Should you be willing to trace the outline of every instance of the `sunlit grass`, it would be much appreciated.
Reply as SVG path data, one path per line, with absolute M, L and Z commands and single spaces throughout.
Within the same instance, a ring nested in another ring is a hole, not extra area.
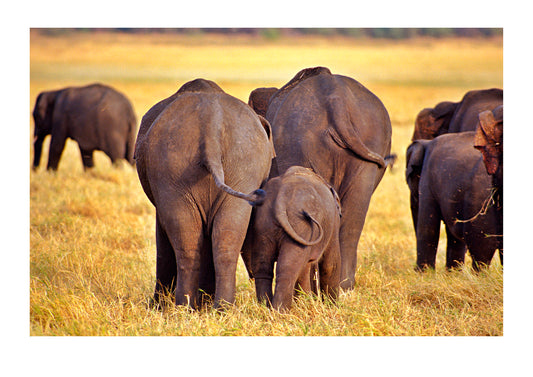
M 56 173 L 45 172 L 48 146 L 46 141 L 40 170 L 30 173 L 30 335 L 260 335 L 503 335 L 503 276 L 498 257 L 487 272 L 475 274 L 469 270 L 444 272 L 445 238 L 439 246 L 436 272 L 421 275 L 414 271 L 416 248 L 404 175 L 405 152 L 410 140 L 414 119 L 419 110 L 445 100 L 459 100 L 468 89 L 502 86 L 502 41 L 462 40 L 421 40 L 398 43 L 317 38 L 271 42 L 263 40 L 209 38 L 202 36 L 87 34 L 58 37 L 44 37 L 32 32 L 29 115 L 38 93 L 43 90 L 100 81 L 114 86 L 131 100 L 139 120 L 153 104 L 173 93 L 185 82 L 198 77 L 214 80 L 227 92 L 246 102 L 251 90 L 259 86 L 281 86 L 301 68 L 318 65 L 328 66 L 333 72 L 352 76 L 379 96 L 389 111 L 393 126 L 392 149 L 399 157 L 392 171 L 388 171 L 373 196 L 360 243 L 355 291 L 342 293 L 336 305 L 306 296 L 299 297 L 288 314 L 275 313 L 256 302 L 253 282 L 248 280 L 241 261 L 238 268 L 236 305 L 223 314 L 207 309 L 195 312 L 179 307 L 160 311 L 148 308 L 155 277 L 155 211 L 140 187 L 135 169 L 125 163 L 115 169 L 101 151 L 96 153 L 94 171 L 84 174 L 77 144 L 69 141 Z

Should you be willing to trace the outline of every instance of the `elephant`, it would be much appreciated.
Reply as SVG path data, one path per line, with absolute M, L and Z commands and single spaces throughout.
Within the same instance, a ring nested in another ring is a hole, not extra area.
M 270 177 L 282 174 L 293 165 L 309 168 L 324 178 L 335 190 L 339 195 L 344 214 L 340 225 L 341 275 L 341 289 L 353 289 L 355 282 L 355 275 L 357 260 L 357 247 L 372 194 L 383 177 L 387 165 L 394 161 L 395 156 L 389 155 L 391 146 L 391 125 L 389 115 L 382 102 L 372 93 L 362 85 L 350 77 L 334 74 L 326 67 L 306 68 L 297 73 L 295 77 L 273 94 L 269 101 L 266 118 L 272 126 L 276 157 L 273 162 Z
M 251 252 L 251 269 L 255 282 L 257 299 L 270 305 L 279 310 L 290 310 L 294 290 L 299 288 L 305 292 L 317 292 L 311 271 L 318 267 L 320 290 L 326 297 L 336 300 L 339 288 L 341 263 L 339 237 L 341 209 L 339 197 L 333 188 L 321 177 L 308 168 L 293 166 L 277 177 L 269 179 L 263 188 L 266 194 L 265 202 L 255 209 L 245 244 Z M 271 294 L 275 264 L 276 263 L 275 294 Z
M 432 140 L 416 140 L 408 147 L 406 155 L 406 180 L 410 190 L 411 211 L 417 242 L 417 270 L 435 269 L 435 261 L 439 239 L 440 223 L 444 222 L 447 236 L 446 269 L 452 269 L 463 265 L 467 247 L 472 259 L 472 266 L 475 271 L 479 271 L 481 267 L 490 265 L 494 253 L 498 249 L 503 266 L 503 182 L 497 179 L 498 175 L 490 172 L 499 172 L 503 176 L 503 165 L 499 164 L 495 170 L 488 169 L 482 154 L 477 148 L 487 148 L 486 153 L 492 160 L 503 161 L 503 148 L 493 140 L 482 135 L 481 126 L 490 134 L 494 134 L 493 129 L 498 126 L 500 130 L 499 136 L 503 137 L 503 114 L 499 119 L 489 110 L 479 114 L 480 125 L 476 131 L 471 131 L 441 135 Z
M 36 99 L 33 115 L 35 125 L 34 136 L 34 153 L 33 170 L 37 169 L 41 158 L 43 141 L 47 135 L 51 135 L 48 164 L 47 170 L 57 170 L 59 163 L 67 138 L 71 138 L 78 143 L 81 154 L 84 170 L 94 167 L 93 154 L 94 150 L 102 150 L 114 163 L 119 159 L 126 159 L 130 164 L 134 164 L 133 158 L 137 123 L 135 114 L 131 103 L 123 94 L 108 86 L 97 83 L 81 87 L 69 87 L 58 90 L 41 92 Z
M 197 79 L 183 85 L 177 93 L 153 106 L 142 119 L 136 144 L 135 155 L 138 176 L 145 193 L 156 209 L 156 285 L 152 303 L 160 304 L 162 295 L 175 292 L 175 304 L 197 308 L 206 303 L 214 296 L 213 308 L 220 309 L 234 302 L 237 263 L 249 222 L 252 206 L 260 204 L 264 198 L 264 192 L 258 188 L 268 179 L 272 159 L 275 155 L 270 124 L 243 102 L 227 94 L 213 81 Z
M 442 134 L 469 131 L 475 131 L 478 123 L 478 114 L 486 110 L 491 110 L 503 104 L 503 90 L 498 88 L 478 90 L 470 91 L 466 93 L 460 102 L 453 102 L 447 101 L 439 103 L 433 108 L 426 108 L 420 111 L 415 121 L 415 129 L 412 137 L 412 141 L 423 139 L 432 139 Z

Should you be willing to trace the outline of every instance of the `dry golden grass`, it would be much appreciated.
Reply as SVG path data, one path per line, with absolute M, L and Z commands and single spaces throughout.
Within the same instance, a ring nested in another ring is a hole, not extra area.
M 256 303 L 253 283 L 248 281 L 242 263 L 238 268 L 236 305 L 223 314 L 207 310 L 192 312 L 184 308 L 172 308 L 162 312 L 149 309 L 147 305 L 153 290 L 155 275 L 155 212 L 141 189 L 135 170 L 125 163 L 116 170 L 102 153 L 96 152 L 95 171 L 84 173 L 76 143 L 69 141 L 56 173 L 47 173 L 42 166 L 48 155 L 45 147 L 41 169 L 30 174 L 30 335 L 227 335 L 257 336 L 278 335 L 410 335 L 503 335 L 503 272 L 497 257 L 486 273 L 474 274 L 468 269 L 450 273 L 444 271 L 444 238 L 439 247 L 436 273 L 418 274 L 413 271 L 416 250 L 408 203 L 408 189 L 404 179 L 405 151 L 410 139 L 414 119 L 419 110 L 443 100 L 459 100 L 467 90 L 503 86 L 502 40 L 422 40 L 399 42 L 313 38 L 270 41 L 200 36 L 97 34 L 89 33 L 57 37 L 43 36 L 31 31 L 29 114 L 39 91 L 101 80 L 125 93 L 132 102 L 139 120 L 153 104 L 173 93 L 186 81 L 200 77 L 215 81 L 228 93 L 246 101 L 251 90 L 260 86 L 281 86 L 302 68 L 319 65 L 327 66 L 334 72 L 354 77 L 381 98 L 388 110 L 393 124 L 393 151 L 400 156 L 393 170 L 387 173 L 373 197 L 359 246 L 359 264 L 354 291 L 343 293 L 336 305 L 302 296 L 289 314 L 275 313 Z

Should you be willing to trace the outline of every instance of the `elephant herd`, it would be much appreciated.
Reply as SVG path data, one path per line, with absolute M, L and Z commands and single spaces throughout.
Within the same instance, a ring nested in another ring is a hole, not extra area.
M 238 257 L 242 257 L 249 276 L 255 283 L 257 299 L 279 310 L 289 310 L 296 292 L 319 293 L 335 301 L 340 289 L 354 289 L 358 245 L 371 198 L 387 168 L 397 157 L 391 154 L 391 121 L 383 104 L 376 96 L 354 79 L 333 73 L 326 67 L 305 68 L 281 88 L 259 88 L 250 93 L 248 105 L 226 93 L 213 81 L 198 79 L 186 83 L 174 94 L 156 104 L 143 116 L 136 139 L 134 134 L 136 122 L 131 105 L 122 94 L 109 87 L 100 84 L 40 93 L 33 113 L 35 124 L 34 169 L 38 168 L 44 137 L 51 134 L 48 169 L 56 169 L 67 137 L 73 138 L 79 145 L 84 168 L 93 167 L 92 154 L 94 150 L 104 151 L 113 162 L 122 157 L 136 166 L 142 188 L 156 210 L 156 283 L 153 301 L 158 306 L 163 295 L 174 293 L 176 304 L 196 308 L 212 303 L 216 309 L 234 303 Z M 411 210 L 417 241 L 417 269 L 434 268 L 441 220 L 445 223 L 448 238 L 446 266 L 452 268 L 463 264 L 467 248 L 472 256 L 474 270 L 489 264 L 496 249 L 503 257 L 503 91 L 499 89 L 469 91 L 459 103 L 443 102 L 418 114 L 412 143 L 406 153 L 406 178 L 410 191 Z

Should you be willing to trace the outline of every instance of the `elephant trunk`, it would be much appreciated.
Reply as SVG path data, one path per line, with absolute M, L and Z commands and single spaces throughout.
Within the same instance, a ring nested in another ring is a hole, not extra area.
M 37 169 L 40 163 L 41 156 L 42 152 L 42 147 L 45 137 L 45 136 L 40 135 L 36 135 L 34 139 L 34 153 L 33 170 Z

